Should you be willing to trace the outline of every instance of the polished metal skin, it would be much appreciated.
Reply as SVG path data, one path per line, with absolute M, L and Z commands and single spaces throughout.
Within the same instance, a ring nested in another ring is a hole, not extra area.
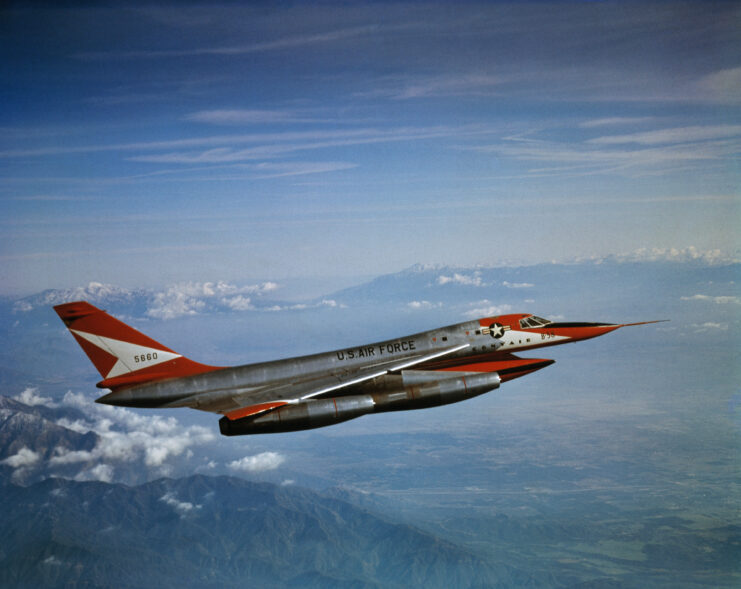
M 233 367 L 208 366 L 189 360 L 83 300 L 54 307 L 62 320 L 104 378 L 97 386 L 112 389 L 96 402 L 118 406 L 160 408 L 187 407 L 224 414 L 219 423 L 223 435 L 288 432 L 330 425 L 371 413 L 426 408 L 461 401 L 498 388 L 500 384 L 550 365 L 552 360 L 519 358 L 513 352 L 587 339 L 612 331 L 624 325 L 588 323 L 555 323 L 527 314 L 483 318 L 389 340 L 307 356 Z
M 219 419 L 220 432 L 226 436 L 247 434 L 287 432 L 321 427 L 353 419 L 365 414 L 427 408 L 458 402 L 497 389 L 501 381 L 497 373 L 484 373 L 465 376 L 464 375 L 435 380 L 423 385 L 410 385 L 398 391 L 359 395 L 326 399 L 310 400 L 296 404 L 289 404 L 251 419 L 245 418 L 233 421 L 226 417 Z

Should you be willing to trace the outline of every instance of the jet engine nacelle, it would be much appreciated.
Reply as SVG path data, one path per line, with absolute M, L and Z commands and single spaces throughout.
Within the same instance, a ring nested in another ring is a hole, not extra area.
M 452 403 L 471 398 L 498 388 L 501 380 L 497 373 L 473 373 L 462 376 L 451 377 L 418 385 L 407 386 L 400 390 L 332 398 L 308 400 L 300 403 L 290 404 L 257 416 L 234 420 L 224 417 L 219 420 L 220 432 L 227 436 L 264 433 L 277 433 L 303 430 L 327 426 L 356 418 L 367 414 L 403 410 L 428 408 Z

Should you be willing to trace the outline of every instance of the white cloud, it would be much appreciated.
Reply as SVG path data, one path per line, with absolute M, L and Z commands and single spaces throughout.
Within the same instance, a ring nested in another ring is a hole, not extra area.
M 273 452 L 264 452 L 251 456 L 244 457 L 239 460 L 235 460 L 227 464 L 227 467 L 233 470 L 249 472 L 260 472 L 275 469 L 285 461 L 285 457 L 279 453 Z
M 116 462 L 132 462 L 142 460 L 146 466 L 156 468 L 166 468 L 168 460 L 183 455 L 187 456 L 192 447 L 209 443 L 215 439 L 214 432 L 201 426 L 183 426 L 173 417 L 164 418 L 158 415 L 141 415 L 124 408 L 95 404 L 83 395 L 69 392 L 64 397 L 63 404 L 81 409 L 88 417 L 90 421 L 86 424 L 79 421 L 73 422 L 73 429 L 77 431 L 93 431 L 100 437 L 96 445 L 92 450 L 69 451 L 59 448 L 49 460 L 50 466 L 59 466 L 80 463 L 100 462 L 109 465 Z M 112 474 L 101 467 L 97 470 L 90 470 L 90 476 L 100 478 Z
M 263 310 L 274 312 L 292 310 L 303 310 L 313 308 L 329 307 L 330 308 L 346 308 L 346 306 L 332 299 L 324 299 L 318 303 L 310 305 L 303 303 L 299 303 L 291 305 L 274 305 Z
M 443 285 L 451 283 L 472 286 L 485 286 L 480 275 L 477 271 L 473 276 L 458 273 L 454 273 L 452 276 L 442 275 L 437 278 L 437 282 L 439 285 Z
M 178 500 L 172 492 L 169 492 L 160 497 L 160 500 L 170 506 L 183 516 L 194 510 L 201 509 L 203 505 Z
M 186 315 L 195 315 L 205 307 L 205 302 L 179 291 L 175 288 L 171 287 L 164 293 L 158 293 L 155 297 L 153 305 L 147 310 L 146 314 L 151 317 L 159 319 L 171 319 Z
M 54 555 L 50 555 L 50 556 L 43 560 L 42 564 L 49 566 L 58 566 L 64 564 L 62 560 L 61 560 Z
M 718 304 L 741 304 L 741 298 L 737 296 L 712 296 L 700 294 L 696 294 L 692 296 L 685 296 L 681 297 L 681 300 L 686 301 L 707 301 L 712 302 Z
M 40 454 L 24 446 L 14 455 L 6 458 L 0 462 L 13 468 L 23 468 L 32 466 L 38 463 L 41 458 Z
M 723 253 L 720 249 L 706 250 L 704 251 L 692 246 L 684 248 L 640 248 L 632 252 L 619 254 L 614 255 L 602 258 L 593 258 L 592 260 L 598 263 L 609 260 L 621 263 L 632 262 L 651 262 L 655 261 L 678 262 L 700 262 L 710 265 L 718 265 L 739 262 L 735 258 Z
M 27 301 L 22 300 L 14 303 L 13 308 L 13 313 L 22 312 L 28 312 L 34 309 L 33 305 Z
M 254 306 L 252 305 L 251 298 L 242 295 L 238 295 L 231 298 L 226 298 L 222 299 L 223 303 L 230 308 L 237 311 L 244 311 L 254 309 Z
M 696 332 L 717 331 L 727 331 L 729 327 L 728 323 L 710 322 L 706 322 L 701 324 L 692 324 Z
M 57 425 L 76 432 L 83 434 L 87 433 L 91 431 L 91 425 L 87 422 L 83 420 L 78 419 L 73 421 L 66 418 L 62 418 L 57 420 Z
M 134 291 L 108 284 L 91 281 L 86 286 L 48 291 L 39 296 L 33 297 L 31 302 L 27 299 L 16 303 L 14 307 L 14 311 L 26 312 L 38 307 L 48 307 L 65 303 L 82 300 L 88 301 L 94 303 L 98 301 L 116 299 L 129 299 L 134 293 Z
M 49 461 L 51 465 L 60 465 L 77 463 L 92 460 L 96 455 L 94 452 L 85 450 L 79 450 L 73 451 L 61 448 L 57 448 L 54 456 L 51 457 Z
M 83 470 L 73 478 L 78 481 L 97 481 L 109 483 L 113 481 L 114 470 L 112 466 L 108 464 L 98 464 L 89 469 Z
M 514 289 L 527 288 L 531 288 L 535 286 L 534 284 L 530 283 L 511 283 L 507 281 L 505 281 L 502 283 L 505 287 Z
M 442 303 L 433 303 L 429 301 L 423 300 L 421 301 L 412 301 L 407 304 L 408 307 L 415 310 L 426 309 L 438 308 L 442 306 Z
M 474 318 L 483 317 L 490 317 L 508 313 L 512 310 L 511 305 L 507 304 L 497 305 L 491 304 L 488 300 L 484 300 L 473 304 L 480 305 L 466 312 L 465 311 L 465 316 Z
M 148 316 L 159 319 L 171 319 L 183 316 L 194 315 L 205 311 L 208 304 L 222 304 L 233 310 L 245 311 L 253 309 L 251 298 L 243 295 L 260 295 L 277 290 L 278 284 L 270 282 L 254 285 L 238 286 L 222 281 L 216 282 L 188 282 L 178 283 L 170 286 L 163 292 L 157 293 L 146 312 Z
M 51 398 L 43 396 L 38 394 L 38 389 L 34 387 L 28 387 L 23 391 L 14 397 L 15 400 L 30 406 L 36 406 L 41 405 L 49 407 L 55 407 L 56 405 Z

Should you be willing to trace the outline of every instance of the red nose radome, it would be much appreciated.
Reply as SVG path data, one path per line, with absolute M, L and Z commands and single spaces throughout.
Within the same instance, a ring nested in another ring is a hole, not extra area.
M 571 341 L 578 341 L 600 336 L 618 329 L 622 326 L 618 324 L 607 324 L 579 322 L 563 323 L 551 323 L 544 328 L 557 336 L 566 337 Z
M 591 323 L 581 322 L 554 322 L 547 325 L 544 329 L 552 331 L 555 335 L 560 336 L 567 337 L 572 341 L 579 341 L 597 337 L 616 330 L 622 327 L 642 325 L 667 321 L 668 320 L 655 320 L 643 322 L 624 324 Z

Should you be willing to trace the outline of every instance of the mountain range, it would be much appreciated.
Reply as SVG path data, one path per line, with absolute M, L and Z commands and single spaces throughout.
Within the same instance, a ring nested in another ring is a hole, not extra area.
M 0 301 L 0 398 L 1 586 L 66 586 L 113 587 L 185 586 L 418 587 L 737 587 L 741 547 L 737 470 L 741 401 L 738 397 L 739 264 L 689 256 L 685 259 L 617 259 L 506 268 L 417 266 L 318 297 L 306 298 L 275 281 L 236 286 L 221 281 L 173 285 L 159 289 L 129 289 L 97 283 Z M 361 419 L 323 430 L 229 440 L 218 436 L 214 416 L 192 411 L 136 411 L 93 404 L 97 376 L 49 305 L 87 299 L 189 357 L 209 363 L 234 364 L 314 352 L 396 336 L 481 315 L 523 311 L 554 319 L 621 322 L 667 318 L 670 323 L 626 329 L 585 344 L 553 349 L 557 364 L 481 398 L 442 408 Z
M 0 583 L 4 587 L 71 586 L 100 587 L 216 587 L 249 585 L 264 587 L 489 587 L 534 584 L 531 574 L 508 566 L 494 566 L 471 552 L 407 525 L 392 522 L 340 500 L 322 496 L 305 489 L 253 482 L 227 477 L 192 476 L 177 480 L 162 479 L 134 487 L 115 484 L 50 479 L 25 487 L 6 483 L 1 487 L 4 499 L 0 511 L 4 547 L 0 556 Z

